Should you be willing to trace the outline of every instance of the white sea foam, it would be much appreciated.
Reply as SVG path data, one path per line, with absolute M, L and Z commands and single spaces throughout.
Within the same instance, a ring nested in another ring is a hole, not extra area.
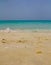
M 51 30 L 49 29 L 22 29 L 24 30 L 20 29 L 12 29 L 8 27 L 6 29 L 2 30 L 0 30 L 0 32 L 51 32 Z
M 16 30 L 13 30 L 8 27 L 9 28 L 3 29 L 5 30 L 0 30 L 0 32 L 16 32 Z

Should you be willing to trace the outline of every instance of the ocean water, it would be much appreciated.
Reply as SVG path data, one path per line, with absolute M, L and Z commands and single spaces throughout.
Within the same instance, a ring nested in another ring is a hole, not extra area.
M 0 30 L 1 30 L 5 29 L 9 27 L 11 29 L 17 29 L 26 30 L 24 29 L 28 30 L 26 29 L 33 30 L 37 30 L 35 29 L 42 30 L 51 30 L 51 20 L 0 20 Z

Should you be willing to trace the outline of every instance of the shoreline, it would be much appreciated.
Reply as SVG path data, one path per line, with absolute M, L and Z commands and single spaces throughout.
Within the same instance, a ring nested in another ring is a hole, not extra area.
M 0 29 L 0 32 L 51 32 L 51 29 L 13 29 L 8 28 L 4 29 Z

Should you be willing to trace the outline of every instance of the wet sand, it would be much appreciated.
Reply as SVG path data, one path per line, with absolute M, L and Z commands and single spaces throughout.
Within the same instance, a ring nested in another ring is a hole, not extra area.
M 0 32 L 0 65 L 51 65 L 51 32 L 44 32 L 44 31 L 42 32 L 38 31 L 40 32 L 35 31 L 29 32 L 31 31 L 27 32 L 23 31 L 11 32 L 6 32 L 2 31 L 4 32 Z

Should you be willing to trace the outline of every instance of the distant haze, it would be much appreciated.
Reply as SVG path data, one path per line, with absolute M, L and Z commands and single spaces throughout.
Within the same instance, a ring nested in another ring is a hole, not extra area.
M 3 20 L 7 19 L 5 20 L 13 19 L 11 20 L 15 19 L 13 20 L 18 19 L 24 19 L 22 20 L 26 19 L 30 19 L 33 20 L 31 19 L 38 20 L 45 20 L 49 19 L 47 20 L 51 19 L 51 0 L 0 0 L 0 21 L 2 19 Z

